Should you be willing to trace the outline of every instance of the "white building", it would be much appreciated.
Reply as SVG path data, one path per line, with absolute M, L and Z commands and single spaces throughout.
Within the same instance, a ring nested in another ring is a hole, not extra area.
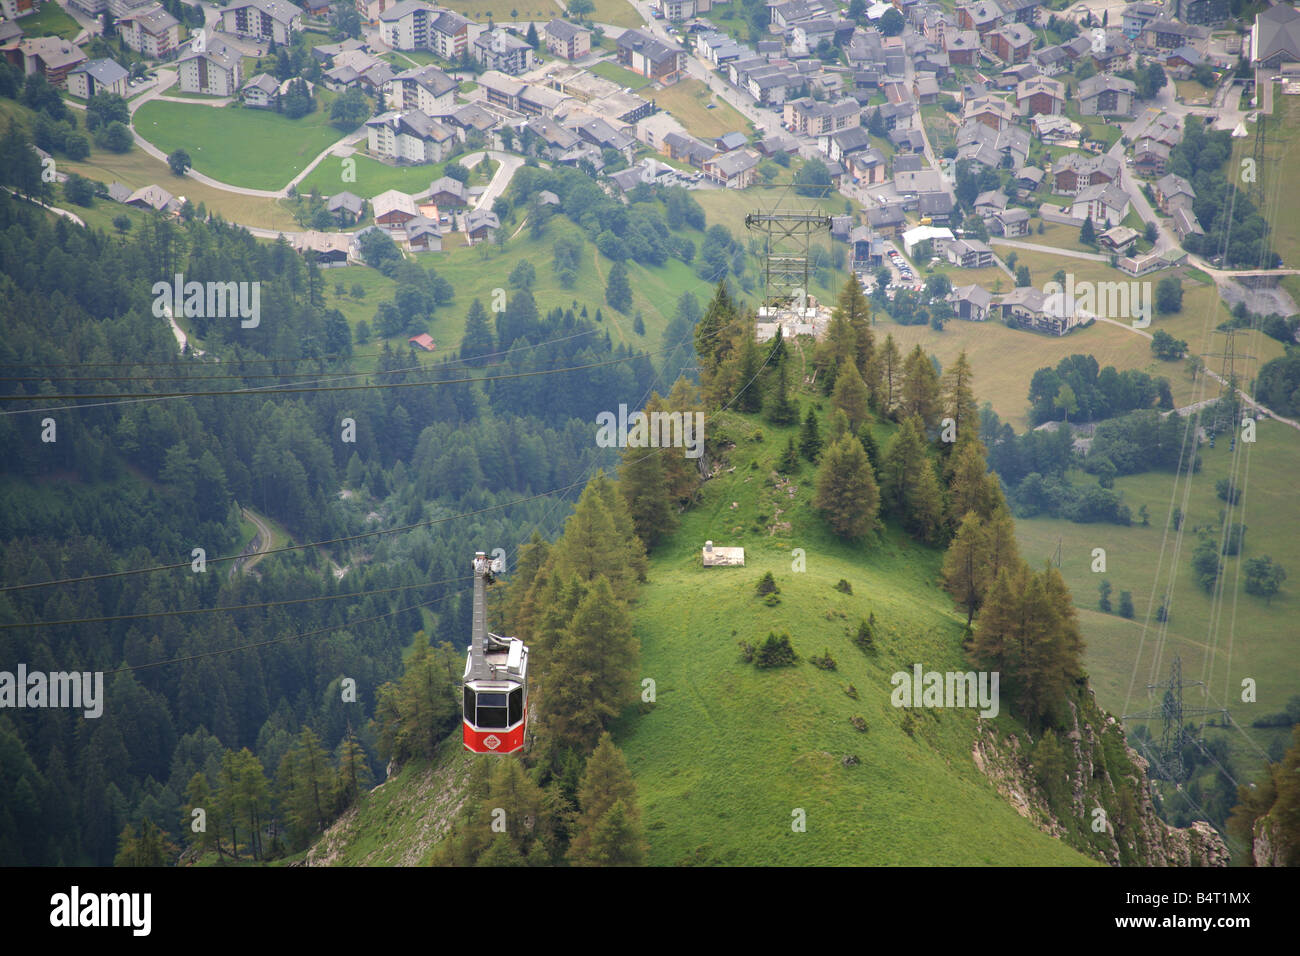
M 180 57 L 177 62 L 179 85 L 182 92 L 186 92 L 225 97 L 235 96 L 242 82 L 242 60 L 238 50 L 214 36 L 208 38 L 201 49 L 195 49 L 195 44 L 191 44 L 190 52 Z
M 367 121 L 368 147 L 372 155 L 389 160 L 416 164 L 441 162 L 456 144 L 455 132 L 417 109 L 403 112 L 391 111 Z
M 144 56 L 156 59 L 163 59 L 173 55 L 180 43 L 180 22 L 160 5 L 154 5 L 133 10 L 117 21 L 118 32 L 124 44 Z
M 288 44 L 295 33 L 302 29 L 301 9 L 283 0 L 236 0 L 222 10 L 222 29 L 226 32 L 237 36 L 261 40 L 272 40 L 278 44 Z
M 128 72 L 112 59 L 96 59 L 82 64 L 71 71 L 67 78 L 67 89 L 72 95 L 82 99 L 88 99 L 97 93 L 109 93 L 125 96 L 128 88 Z

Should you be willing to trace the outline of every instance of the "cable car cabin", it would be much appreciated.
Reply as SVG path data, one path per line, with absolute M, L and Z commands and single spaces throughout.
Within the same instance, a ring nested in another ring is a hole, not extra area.
M 474 558 L 474 588 L 473 629 L 463 681 L 463 740 L 465 748 L 476 753 L 512 753 L 523 749 L 527 714 L 527 647 L 517 638 L 498 636 L 487 631 L 485 589 L 499 567 L 480 551 Z

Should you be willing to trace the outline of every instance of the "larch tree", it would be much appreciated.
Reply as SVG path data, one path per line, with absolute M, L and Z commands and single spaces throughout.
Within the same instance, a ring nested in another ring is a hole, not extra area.
M 673 530 L 677 520 L 675 512 L 670 506 L 668 489 L 659 451 L 655 449 L 630 447 L 624 450 L 619 470 L 618 486 L 628 507 L 636 532 L 648 551 Z
M 900 401 L 903 376 L 903 362 L 901 354 L 890 333 L 877 355 L 876 362 L 879 371 L 874 372 L 872 378 L 879 382 L 880 396 L 880 408 L 883 414 L 891 414 Z
M 967 437 L 967 432 L 971 432 L 971 437 L 976 436 L 979 422 L 977 405 L 972 386 L 973 375 L 964 350 L 949 368 L 943 374 L 941 383 L 943 414 L 953 419 L 958 443 Z
M 849 434 L 826 449 L 817 477 L 814 505 L 823 516 L 835 534 L 846 539 L 859 539 L 875 530 L 878 525 L 880 494 L 872 468 L 856 436 Z
M 956 602 L 968 611 L 967 626 L 969 628 L 989 583 L 987 556 L 988 544 L 983 522 L 975 512 L 971 511 L 966 513 L 954 537 L 945 554 L 942 570 L 944 588 Z
M 563 578 L 575 575 L 588 583 L 599 575 L 605 576 L 621 600 L 630 600 L 635 594 L 638 582 L 644 578 L 647 566 L 644 545 L 636 534 L 632 517 L 623 498 L 603 473 L 598 473 L 586 486 L 566 524 L 563 536 L 552 548 L 553 572 Z
M 837 377 L 831 400 L 833 407 L 842 410 L 848 419 L 850 430 L 856 432 L 870 417 L 868 391 L 855 365 L 849 361 Z
M 695 348 L 704 371 L 709 372 L 716 370 L 723 345 L 723 330 L 735 319 L 737 312 L 724 280 L 718 281 L 713 298 L 695 328 L 694 337 Z
M 939 377 L 929 356 L 917 345 L 904 361 L 900 412 L 906 416 L 919 416 L 927 430 L 937 425 L 942 407 Z
M 579 814 L 568 855 L 574 865 L 639 865 L 643 862 L 645 849 L 635 784 L 624 757 L 608 733 L 604 733 L 588 761 L 578 789 Z
M 541 721 L 560 746 L 572 746 L 586 751 L 594 748 L 602 732 L 635 698 L 635 677 L 639 654 L 639 643 L 632 629 L 630 616 L 623 602 L 617 599 L 609 583 L 602 575 L 596 577 L 552 653 L 545 692 L 541 697 Z
M 905 420 L 895 435 L 884 457 L 880 474 L 882 497 L 886 507 L 901 517 L 906 514 L 910 482 L 923 466 L 928 467 L 926 448 L 920 418 L 912 417 Z

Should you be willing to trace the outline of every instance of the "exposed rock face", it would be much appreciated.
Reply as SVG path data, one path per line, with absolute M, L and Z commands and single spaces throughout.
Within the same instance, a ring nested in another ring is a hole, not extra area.
M 1252 850 L 1253 864 L 1258 867 L 1275 867 L 1286 866 L 1287 862 L 1282 859 L 1282 854 L 1276 839 L 1275 828 L 1276 824 L 1270 815 L 1266 815 L 1255 821 L 1253 833 Z
M 1044 832 L 1061 839 L 1082 852 L 1113 866 L 1227 866 L 1230 854 L 1222 838 L 1208 823 L 1198 822 L 1187 828 L 1173 828 L 1157 817 L 1147 784 L 1147 762 L 1128 745 L 1117 720 L 1099 710 L 1090 688 L 1080 702 L 1070 701 L 1071 720 L 1064 731 L 1057 734 L 1067 770 L 1066 789 L 1049 796 L 1039 783 L 1031 756 L 1037 741 L 1013 735 L 1000 739 L 991 724 L 979 720 L 971 759 L 1014 808 Z

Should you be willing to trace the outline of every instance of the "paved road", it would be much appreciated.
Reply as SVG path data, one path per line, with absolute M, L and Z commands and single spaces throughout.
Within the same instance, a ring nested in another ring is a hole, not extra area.
M 78 226 L 86 227 L 86 223 L 80 217 L 68 210 L 32 200 L 24 200 L 30 202 L 71 221 Z M 16 198 L 23 198 L 15 191 L 6 187 L 1 187 Z

